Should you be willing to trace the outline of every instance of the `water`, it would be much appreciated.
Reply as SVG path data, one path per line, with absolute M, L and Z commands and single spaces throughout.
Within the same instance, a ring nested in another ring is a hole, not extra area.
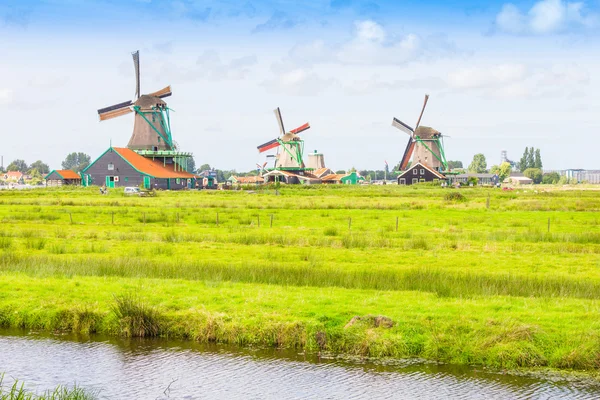
M 13 331 L 0 332 L 0 372 L 6 372 L 5 381 L 17 378 L 24 381 L 27 387 L 39 393 L 60 384 L 74 384 L 98 391 L 100 399 L 366 399 L 556 399 L 560 398 L 583 399 L 600 399 L 600 387 L 589 382 L 541 379 L 424 363 L 400 362 L 391 365 L 334 359 L 307 358 L 299 352 L 270 350 L 242 350 L 231 347 L 162 340 L 124 340 L 104 337 L 78 338 L 74 336 L 60 336 L 29 334 Z

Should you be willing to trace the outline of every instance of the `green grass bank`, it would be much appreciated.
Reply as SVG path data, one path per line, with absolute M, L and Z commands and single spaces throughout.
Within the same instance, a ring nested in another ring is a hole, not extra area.
M 0 192 L 0 327 L 142 336 L 156 335 L 250 346 L 290 347 L 315 352 L 332 352 L 373 357 L 416 357 L 460 364 L 473 364 L 499 368 L 548 368 L 585 371 L 595 376 L 600 366 L 600 192 L 587 188 L 538 187 L 509 192 L 482 188 L 461 189 L 464 200 L 447 195 L 457 190 L 431 187 L 283 187 L 277 195 L 273 190 L 210 192 L 161 193 L 151 198 L 126 197 L 116 190 L 104 197 L 91 189 L 60 189 Z

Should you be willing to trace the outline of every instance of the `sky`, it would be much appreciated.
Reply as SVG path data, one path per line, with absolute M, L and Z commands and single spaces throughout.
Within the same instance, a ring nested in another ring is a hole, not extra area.
M 131 51 L 140 50 L 142 94 L 172 85 L 173 96 L 166 99 L 173 112 L 171 119 L 173 136 L 181 150 L 192 152 L 198 165 L 207 163 L 216 168 L 248 171 L 267 159 L 255 147 L 278 136 L 278 126 L 272 110 L 279 106 L 287 129 L 310 122 L 311 129 L 302 133 L 306 152 L 324 152 L 326 165 L 333 169 L 383 169 L 386 161 L 395 166 L 401 158 L 408 136 L 390 125 L 394 116 L 414 127 L 426 93 L 431 95 L 421 123 L 444 133 L 446 158 L 469 164 L 476 152 L 485 154 L 489 166 L 499 163 L 501 150 L 507 150 L 509 159 L 518 161 L 527 145 L 540 148 L 545 169 L 599 169 L 600 127 L 600 67 L 600 0 L 574 1 L 550 0 L 528 1 L 423 1 L 353 0 L 299 1 L 89 0 L 0 0 L 0 113 L 2 120 L 0 150 L 5 166 L 14 159 L 43 160 L 55 169 L 70 151 L 85 152 L 94 159 L 110 146 L 126 146 L 133 128 L 133 114 L 99 123 L 96 110 L 134 98 L 135 82 Z

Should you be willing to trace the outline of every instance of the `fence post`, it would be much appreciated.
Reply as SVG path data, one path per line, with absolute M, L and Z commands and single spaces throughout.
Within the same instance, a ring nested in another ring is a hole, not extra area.
M 114 210 L 111 214 L 111 222 L 114 226 Z
M 219 214 L 217 211 L 216 216 L 216 225 L 219 226 Z
M 258 227 L 260 228 L 260 215 L 257 216 Z
M 490 207 L 490 195 L 488 191 L 486 203 L 486 208 L 489 209 Z
M 550 218 L 548 218 L 548 234 L 550 231 Z
M 396 225 L 395 229 L 396 227 L 396 232 L 398 232 L 399 221 L 399 217 L 397 215 L 396 220 Z
M 146 224 L 146 214 L 144 211 L 143 216 L 143 223 Z
M 179 218 L 179 214 L 177 211 L 176 216 L 176 220 L 178 224 L 180 220 Z
M 273 214 L 271 214 L 270 217 L 270 228 L 272 228 L 273 224 Z
M 72 213 L 69 213 L 70 219 L 70 224 L 73 224 Z
M 348 229 L 351 230 L 351 228 L 352 218 L 350 217 L 349 216 Z

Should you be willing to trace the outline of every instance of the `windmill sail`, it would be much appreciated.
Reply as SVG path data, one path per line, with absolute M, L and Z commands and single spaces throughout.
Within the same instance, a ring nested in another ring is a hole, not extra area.
M 140 89 L 140 71 L 139 54 L 139 50 L 131 54 L 132 55 L 134 64 L 135 75 L 136 79 L 136 91 L 135 93 L 136 99 L 140 97 L 141 94 Z
M 259 153 L 261 153 L 277 147 L 280 145 L 278 139 L 274 139 L 270 141 L 263 144 L 259 146 L 257 146 L 257 148 L 259 151 Z
M 285 130 L 281 114 L 280 109 L 278 106 L 274 111 L 274 112 L 280 128 L 280 134 L 283 135 L 286 133 Z
M 290 133 L 297 134 L 306 130 L 310 128 L 310 126 L 308 122 L 299 127 L 290 131 Z
M 398 118 L 393 118 L 392 126 L 393 126 L 406 133 L 412 137 L 414 130 L 408 125 L 397 119 Z

